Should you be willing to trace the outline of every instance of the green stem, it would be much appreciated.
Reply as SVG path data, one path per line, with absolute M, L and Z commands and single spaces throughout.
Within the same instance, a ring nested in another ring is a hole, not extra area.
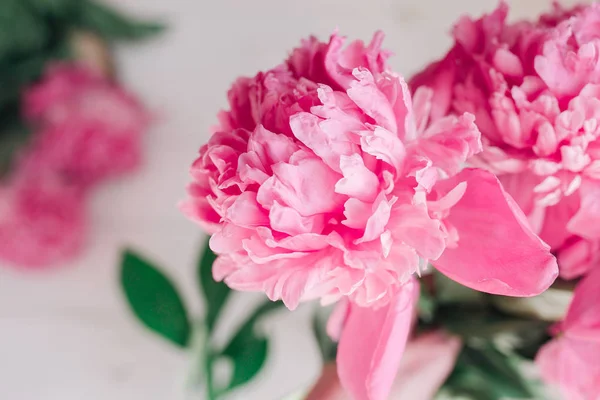
M 214 386 L 213 377 L 213 355 L 210 351 L 206 353 L 205 362 L 205 375 L 207 395 L 207 400 L 217 400 L 218 394 Z

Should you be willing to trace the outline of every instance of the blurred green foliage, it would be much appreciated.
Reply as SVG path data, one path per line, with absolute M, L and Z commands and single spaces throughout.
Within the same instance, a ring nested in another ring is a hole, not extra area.
M 14 156 L 14 150 L 27 141 L 28 132 L 20 121 L 20 99 L 22 91 L 26 86 L 40 77 L 46 65 L 51 61 L 68 59 L 71 55 L 69 38 L 72 32 L 78 30 L 93 32 L 108 42 L 119 40 L 134 40 L 146 38 L 160 32 L 164 26 L 158 23 L 133 20 L 97 2 L 90 0 L 0 0 L 0 26 L 2 30 L 0 37 L 0 175 L 5 172 Z

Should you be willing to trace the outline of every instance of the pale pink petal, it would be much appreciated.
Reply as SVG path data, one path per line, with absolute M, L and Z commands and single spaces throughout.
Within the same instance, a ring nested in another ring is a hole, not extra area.
M 353 127 L 342 123 L 329 122 L 314 115 L 307 113 L 300 113 L 293 115 L 290 119 L 290 125 L 294 135 L 308 147 L 318 156 L 331 168 L 336 171 L 340 171 L 340 157 L 343 155 L 349 156 L 356 153 L 358 149 L 357 144 L 353 143 L 347 132 Z
M 373 205 L 372 215 L 368 219 L 365 226 L 365 230 L 363 236 L 354 242 L 358 244 L 371 241 L 381 237 L 384 232 L 389 221 L 392 207 L 395 201 L 394 199 L 390 200 L 386 199 L 385 193 L 381 193 L 380 195 Z
M 596 339 L 600 344 L 600 268 L 595 268 L 592 272 L 583 279 L 577 286 L 574 293 L 574 297 L 569 309 L 563 325 L 569 336 L 571 335 L 584 337 L 590 332 L 594 331 L 596 335 Z
M 327 322 L 326 330 L 331 339 L 337 342 L 340 340 L 347 317 L 350 310 L 350 304 L 347 299 L 341 299 L 335 306 Z
M 446 275 L 464 285 L 478 290 L 495 294 L 517 296 L 534 296 L 546 290 L 554 281 L 558 275 L 557 260 L 550 254 L 549 247 L 536 236 L 529 227 L 526 218 L 513 200 L 503 189 L 496 177 L 489 172 L 473 169 L 466 169 L 455 177 L 443 182 L 440 186 L 449 190 L 464 180 L 467 184 L 467 190 L 461 200 L 452 208 L 446 221 L 457 229 L 459 237 L 458 247 L 453 249 L 447 248 L 439 259 L 433 265 Z
M 345 326 L 342 333 L 338 349 L 337 363 L 339 368 L 338 373 L 343 387 L 357 400 L 383 400 L 388 398 L 394 379 L 398 370 L 409 332 L 414 309 L 414 292 L 418 290 L 418 285 L 411 281 L 403 286 L 401 292 L 397 294 L 391 303 L 378 309 L 363 308 L 355 305 L 351 305 Z
M 560 269 L 560 277 L 567 280 L 573 280 L 589 272 L 598 264 L 600 253 L 600 243 L 588 241 L 584 239 L 571 239 L 572 243 L 568 243 L 560 248 L 557 253 L 557 258 Z
M 363 112 L 374 120 L 376 124 L 389 131 L 395 132 L 397 128 L 395 115 L 389 100 L 378 88 L 371 73 L 367 70 L 363 69 L 358 69 L 354 71 L 354 75 L 358 80 L 350 83 L 350 88 L 347 92 L 350 98 Z
M 408 343 L 400 364 L 400 368 L 396 376 L 389 398 L 393 400 L 432 400 L 454 367 L 455 361 L 461 346 L 460 340 L 441 332 L 431 332 L 418 337 Z M 307 400 L 350 400 L 351 396 L 343 388 L 338 377 L 338 367 L 334 364 L 326 364 L 323 369 L 320 377 L 309 393 Z
M 480 138 L 480 133 L 474 122 L 474 117 L 468 113 L 459 118 L 451 117 L 440 119 L 432 124 L 419 139 L 416 151 L 420 154 L 432 160 L 434 166 L 440 168 L 450 175 L 454 175 L 460 171 L 467 159 L 482 150 L 482 146 Z
M 298 235 L 306 233 L 319 233 L 322 231 L 324 224 L 324 220 L 322 215 L 315 215 L 307 217 L 302 216 L 293 208 L 282 206 L 276 200 L 271 207 L 269 214 L 270 225 L 274 230 L 291 235 Z
M 403 355 L 398 373 L 390 394 L 389 399 L 432 400 L 440 388 L 454 368 L 457 356 L 461 348 L 461 343 L 460 339 L 440 331 L 424 334 L 409 342 Z
M 303 216 L 309 216 L 334 211 L 343 205 L 343 197 L 332 190 L 340 176 L 317 159 L 311 158 L 299 161 L 296 165 L 281 163 L 272 166 L 274 174 L 258 190 L 257 200 L 263 207 L 268 208 L 276 201 L 282 205 L 294 208 Z
M 401 171 L 404 164 L 406 153 L 405 147 L 401 140 L 394 134 L 382 128 L 378 127 L 373 131 L 368 131 L 360 132 L 361 136 L 360 142 L 363 151 L 383 161 L 393 167 L 398 171 Z
M 342 221 L 342 224 L 354 229 L 364 229 L 371 215 L 372 209 L 372 204 L 363 202 L 357 199 L 351 198 L 345 202 L 344 207 L 344 215 L 346 219 Z
M 571 233 L 576 234 L 587 239 L 600 239 L 600 186 L 597 181 L 591 181 L 585 180 L 582 184 L 580 191 L 581 205 L 578 211 L 568 223 L 566 227 Z
M 253 152 L 258 155 L 263 165 L 269 165 L 281 162 L 288 162 L 293 153 L 295 153 L 299 148 L 297 144 L 292 139 L 285 135 L 274 133 L 266 129 L 260 124 L 255 130 L 248 142 L 248 151 Z
M 426 207 L 404 204 L 393 207 L 392 216 L 389 226 L 392 231 L 392 237 L 396 240 L 400 241 L 415 249 L 422 258 L 435 260 L 439 258 L 445 247 L 444 233 L 441 229 L 441 224 L 439 220 L 431 218 Z
M 556 339 L 542 347 L 538 353 L 536 359 L 542 378 L 552 386 L 557 386 L 566 400 L 596 400 L 600 389 L 600 365 L 598 361 L 600 357 L 600 341 L 588 341 L 565 337 Z
M 379 180 L 377 176 L 365 166 L 364 162 L 361 156 L 356 153 L 351 156 L 341 156 L 340 161 L 340 168 L 344 177 L 337 182 L 335 186 L 336 193 L 344 194 L 348 196 L 365 202 L 374 201 L 377 195 L 379 186 Z

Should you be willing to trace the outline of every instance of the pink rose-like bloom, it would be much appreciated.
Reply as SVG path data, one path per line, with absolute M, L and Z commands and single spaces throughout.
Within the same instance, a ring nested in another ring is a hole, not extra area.
M 599 263 L 600 231 L 600 124 L 600 4 L 580 6 L 567 10 L 555 5 L 554 11 L 534 22 L 522 21 L 511 24 L 505 22 L 509 7 L 503 2 L 496 11 L 477 20 L 464 17 L 456 24 L 454 31 L 455 45 L 443 60 L 431 65 L 411 81 L 411 89 L 428 87 L 434 91 L 433 119 L 468 112 L 476 116 L 476 123 L 481 132 L 484 150 L 469 161 L 474 165 L 484 167 L 498 175 L 505 188 L 526 213 L 533 228 L 557 253 L 562 277 L 569 279 L 582 275 Z
M 38 163 L 57 172 L 73 183 L 87 185 L 103 179 L 130 171 L 140 164 L 142 149 L 142 136 L 148 124 L 148 116 L 144 109 L 135 98 L 115 83 L 87 68 L 76 64 L 60 64 L 49 67 L 41 81 L 28 88 L 23 97 L 24 116 L 35 126 L 37 130 L 32 148 Z
M 441 332 L 432 332 L 420 336 L 408 342 L 400 363 L 400 366 L 388 398 L 392 400 L 429 400 L 433 398 L 454 368 L 457 357 L 461 347 L 460 339 Z M 311 391 L 306 400 L 351 400 L 341 385 L 335 364 L 324 366 L 322 375 Z
M 55 176 L 41 173 L 37 175 L 24 176 L 20 175 L 0 184 L 0 259 L 19 266 L 35 268 L 63 261 L 73 256 L 80 248 L 85 238 L 85 216 L 82 190 L 67 185 Z
M 479 134 L 472 115 L 450 116 L 429 124 L 432 90 L 423 90 L 412 99 L 404 80 L 385 66 L 386 53 L 379 50 L 379 33 L 369 47 L 356 41 L 343 50 L 343 39 L 334 34 L 329 43 L 304 42 L 285 64 L 251 78 L 240 78 L 229 93 L 231 111 L 220 114 L 221 123 L 192 166 L 193 183 L 189 187 L 190 199 L 182 205 L 185 212 L 212 234 L 210 246 L 219 255 L 213 266 L 213 276 L 237 290 L 264 291 L 272 300 L 282 299 L 291 310 L 306 300 L 321 299 L 324 304 L 341 300 L 332 320 L 339 330 L 338 374 L 344 387 L 358 400 L 384 400 L 391 389 L 410 328 L 418 285 L 411 276 L 425 269 L 428 262 L 453 279 L 475 289 L 503 295 L 530 296 L 544 291 L 555 279 L 558 269 L 547 245 L 531 232 L 525 217 L 491 173 L 473 168 L 459 172 L 464 161 L 480 150 Z
M 573 299 L 564 321 L 554 328 L 557 337 L 540 349 L 535 361 L 540 369 L 542 376 L 548 383 L 558 386 L 567 400 L 599 400 L 600 394 L 600 269 L 596 268 L 579 283 L 575 290 Z

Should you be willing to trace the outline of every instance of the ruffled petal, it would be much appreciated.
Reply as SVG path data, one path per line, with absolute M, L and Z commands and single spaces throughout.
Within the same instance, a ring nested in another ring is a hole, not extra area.
M 568 223 L 567 228 L 570 232 L 591 240 L 600 238 L 600 203 L 598 200 L 600 197 L 600 186 L 595 180 L 594 182 L 585 180 L 580 188 L 581 205 L 578 211 Z

